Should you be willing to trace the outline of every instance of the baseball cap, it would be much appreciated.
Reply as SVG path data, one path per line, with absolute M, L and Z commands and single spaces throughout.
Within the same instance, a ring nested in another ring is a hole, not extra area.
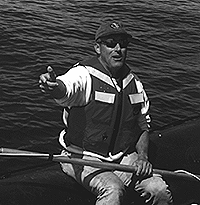
M 95 41 L 96 41 L 100 38 L 105 37 L 110 35 L 121 34 L 131 39 L 132 38 L 131 34 L 128 33 L 125 29 L 121 22 L 111 21 L 112 22 L 108 22 L 101 24 L 101 25 L 98 29 L 95 36 Z

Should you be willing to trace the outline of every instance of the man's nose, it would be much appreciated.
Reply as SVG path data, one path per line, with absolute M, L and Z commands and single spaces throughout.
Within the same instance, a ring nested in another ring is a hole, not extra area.
M 115 47 L 116 50 L 121 50 L 121 47 L 119 43 L 117 43 Z

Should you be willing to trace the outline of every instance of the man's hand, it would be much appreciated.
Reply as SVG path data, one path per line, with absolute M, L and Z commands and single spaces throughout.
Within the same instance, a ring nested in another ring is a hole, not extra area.
M 39 86 L 42 92 L 47 93 L 48 93 L 54 90 L 58 85 L 58 83 L 56 81 L 56 75 L 53 69 L 53 67 L 52 69 L 49 65 L 47 68 L 47 73 L 43 74 L 40 75 L 39 82 Z
M 147 159 L 139 156 L 137 161 L 135 163 L 137 167 L 136 175 L 139 176 L 148 176 L 152 175 L 153 170 L 152 165 Z
M 138 154 L 138 158 L 136 162 L 135 163 L 137 167 L 136 175 L 139 176 L 148 176 L 152 175 L 153 169 L 152 170 L 152 165 L 148 160 L 148 152 L 149 138 L 148 131 L 144 131 L 141 135 L 136 145 L 137 152 Z

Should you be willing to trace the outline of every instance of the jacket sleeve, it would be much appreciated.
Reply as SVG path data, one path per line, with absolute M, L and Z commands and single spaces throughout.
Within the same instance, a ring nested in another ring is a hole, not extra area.
M 62 75 L 57 77 L 57 80 L 60 80 L 64 84 L 66 92 L 64 96 L 60 99 L 55 99 L 56 102 L 60 105 L 64 107 L 81 106 L 85 105 L 88 103 L 91 91 L 91 77 L 88 71 L 84 66 L 78 65 L 69 70 L 69 71 Z
M 142 131 L 149 131 L 150 127 L 150 124 L 151 120 L 149 114 L 149 107 L 150 105 L 149 100 L 145 91 L 141 82 L 142 81 L 136 80 L 135 79 L 137 89 L 138 91 L 138 93 L 142 93 L 143 95 L 143 102 L 141 104 L 141 110 L 138 116 L 138 121 L 139 127 L 140 127 Z

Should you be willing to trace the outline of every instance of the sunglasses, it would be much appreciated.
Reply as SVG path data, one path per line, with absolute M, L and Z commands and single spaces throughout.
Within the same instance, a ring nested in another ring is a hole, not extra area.
M 107 39 L 105 40 L 101 40 L 101 44 L 102 43 L 108 47 L 110 48 L 114 48 L 117 44 L 119 44 L 121 48 L 126 48 L 127 47 L 129 43 L 128 39 L 117 39 L 119 40 L 115 39 Z

